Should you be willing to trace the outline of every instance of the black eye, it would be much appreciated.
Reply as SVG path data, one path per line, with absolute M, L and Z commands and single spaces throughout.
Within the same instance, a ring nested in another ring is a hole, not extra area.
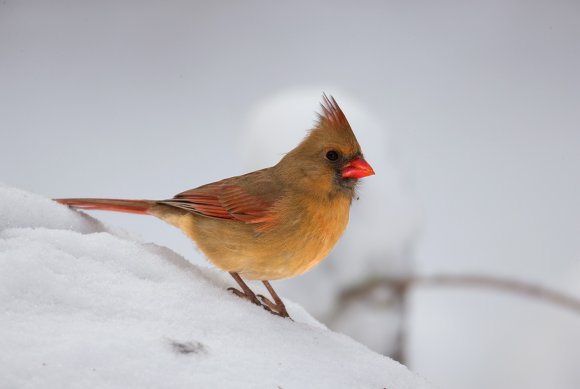
M 330 161 L 336 161 L 339 157 L 339 156 L 338 152 L 334 150 L 331 150 L 326 153 L 326 158 Z

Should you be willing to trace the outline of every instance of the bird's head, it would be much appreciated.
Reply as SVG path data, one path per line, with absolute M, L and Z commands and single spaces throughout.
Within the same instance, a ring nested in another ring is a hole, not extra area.
M 284 157 L 277 166 L 296 183 L 296 186 L 320 195 L 332 197 L 339 194 L 353 197 L 356 184 L 360 178 L 375 174 L 372 168 L 364 158 L 359 144 L 344 114 L 333 97 L 324 95 L 317 123 L 304 140 Z

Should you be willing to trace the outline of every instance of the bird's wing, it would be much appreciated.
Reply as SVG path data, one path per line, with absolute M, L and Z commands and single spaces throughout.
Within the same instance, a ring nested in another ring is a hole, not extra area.
M 237 221 L 247 223 L 265 223 L 264 227 L 275 223 L 276 215 L 272 208 L 282 195 L 278 185 L 263 171 L 258 171 L 243 176 L 235 177 L 216 182 L 183 192 L 177 195 L 173 199 L 161 201 L 160 203 L 174 206 L 205 217 Z

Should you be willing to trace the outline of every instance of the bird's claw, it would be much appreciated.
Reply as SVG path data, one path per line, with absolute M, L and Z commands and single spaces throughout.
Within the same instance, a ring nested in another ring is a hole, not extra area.
M 277 308 L 276 304 L 275 304 L 262 294 L 259 294 L 255 296 L 261 301 L 262 305 L 263 305 L 273 310 L 276 310 Z
M 292 320 L 289 315 L 283 303 L 281 304 L 276 304 L 274 303 L 266 297 L 260 294 L 257 294 L 259 295 L 255 295 L 261 300 L 261 305 L 272 314 L 277 315 L 284 318 L 289 318 Z
M 239 297 L 250 301 L 251 302 L 256 305 L 263 306 L 263 304 L 257 299 L 255 294 L 249 295 L 233 287 L 229 287 L 227 290 Z

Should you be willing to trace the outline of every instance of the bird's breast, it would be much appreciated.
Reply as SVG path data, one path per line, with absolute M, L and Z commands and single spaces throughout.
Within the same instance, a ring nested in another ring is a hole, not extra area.
M 257 266 L 248 265 L 248 270 L 244 272 L 247 278 L 256 279 L 277 279 L 288 278 L 302 274 L 321 262 L 328 255 L 343 233 L 348 223 L 349 215 L 350 199 L 341 199 L 330 202 L 305 201 L 294 204 L 286 210 L 281 212 L 279 225 L 258 238 L 260 248 L 255 249 L 257 254 L 254 260 Z

